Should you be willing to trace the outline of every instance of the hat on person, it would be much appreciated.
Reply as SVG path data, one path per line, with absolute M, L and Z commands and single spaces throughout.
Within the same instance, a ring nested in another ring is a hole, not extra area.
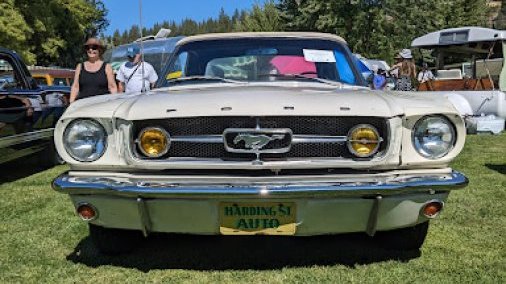
M 138 53 L 139 55 L 140 51 L 139 47 L 135 46 L 132 46 L 127 48 L 127 52 L 126 53 L 127 57 L 135 57 Z
M 91 37 L 93 38 L 88 38 L 84 45 L 84 46 L 95 45 L 99 46 L 100 48 L 105 49 L 105 47 L 101 41 L 99 39 L 95 38 Z
M 95 38 L 91 37 L 93 38 L 88 38 L 84 45 L 85 50 L 87 50 L 88 46 L 92 46 L 94 45 L 98 47 L 99 54 L 103 54 L 105 52 L 106 48 L 102 42 L 99 39 Z
M 406 59 L 413 59 L 412 54 L 410 49 L 403 49 L 399 54 L 401 58 Z

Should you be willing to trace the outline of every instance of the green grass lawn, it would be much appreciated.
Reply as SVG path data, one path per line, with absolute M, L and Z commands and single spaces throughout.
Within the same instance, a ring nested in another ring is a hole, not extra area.
M 502 283 L 506 283 L 506 134 L 498 136 L 482 135 L 468 136 L 466 148 L 452 166 L 469 177 L 470 183 L 467 188 L 452 193 L 440 218 L 432 221 L 426 241 L 421 251 L 400 253 L 379 248 L 362 235 L 353 235 L 300 238 L 247 237 L 243 238 L 158 235 L 151 236 L 140 249 L 129 255 L 117 257 L 103 257 L 94 250 L 87 235 L 87 226 L 74 215 L 70 201 L 66 195 L 56 193 L 50 187 L 51 179 L 67 169 L 64 165 L 32 174 L 11 175 L 15 168 L 26 167 L 25 163 L 3 166 L 0 170 L 3 181 L 0 187 L 0 283 L 105 282 L 266 282 L 339 282 L 372 283 L 385 282 Z

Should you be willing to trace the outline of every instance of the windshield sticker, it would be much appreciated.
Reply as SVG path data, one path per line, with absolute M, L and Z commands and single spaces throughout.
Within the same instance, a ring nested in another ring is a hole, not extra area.
M 311 62 L 336 62 L 335 56 L 333 51 L 327 50 L 326 50 L 325 50 L 303 49 L 304 57 L 306 61 Z

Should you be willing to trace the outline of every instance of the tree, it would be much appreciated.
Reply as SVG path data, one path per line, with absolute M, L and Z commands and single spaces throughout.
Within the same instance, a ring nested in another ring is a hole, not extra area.
M 180 26 L 180 33 L 183 35 L 195 35 L 199 33 L 199 27 L 198 23 L 191 19 L 185 18 L 187 19 L 184 19 Z
M 280 14 L 272 0 L 265 3 L 263 7 L 258 4 L 254 4 L 251 12 L 246 13 L 244 18 L 240 21 L 236 23 L 236 30 L 243 31 L 259 32 L 262 31 L 279 31 L 283 30 L 283 23 L 282 25 Z
M 140 38 L 141 37 L 140 30 L 139 26 L 135 25 L 133 25 L 130 29 L 128 33 L 128 37 L 127 41 L 130 42 L 134 41 Z
M 335 0 L 331 1 L 321 0 L 280 0 L 277 6 L 286 30 L 318 31 L 336 34 L 346 39 L 352 50 L 367 57 L 392 58 L 400 49 L 409 47 L 413 39 L 427 33 L 445 28 L 472 25 L 486 26 L 488 10 L 485 0 L 455 0 L 451 1 L 429 0 L 420 1 L 406 0 Z
M 102 1 L 94 0 L 5 0 L 1 2 L 0 21 L 1 25 L 0 42 L 3 46 L 19 51 L 27 62 L 32 64 L 51 65 L 55 64 L 63 66 L 75 66 L 76 61 L 83 55 L 82 44 L 87 37 L 96 35 L 106 27 L 108 23 L 105 17 L 107 13 Z
M 217 25 L 215 28 L 216 30 L 214 31 L 219 32 L 227 32 L 231 31 L 233 26 L 230 18 L 225 12 L 223 8 L 221 8 L 218 18 Z
M 502 3 L 501 9 L 497 17 L 494 21 L 494 26 L 496 29 L 500 29 L 502 30 L 506 29 L 506 4 L 504 0 Z
M 32 35 L 33 31 L 25 21 L 22 14 L 15 6 L 14 0 L 4 0 L 0 5 L 0 46 L 6 47 L 18 51 L 24 58 L 27 63 L 31 64 L 35 63 L 36 58 L 35 54 L 31 52 L 28 42 L 28 38 Z
M 114 46 L 116 46 L 120 44 L 121 42 L 121 37 L 120 33 L 118 29 L 116 29 L 113 34 L 112 37 L 112 42 Z

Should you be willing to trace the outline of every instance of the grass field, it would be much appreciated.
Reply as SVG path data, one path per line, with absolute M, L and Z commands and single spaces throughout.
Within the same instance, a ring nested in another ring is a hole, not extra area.
M 399 253 L 378 248 L 363 235 L 353 235 L 298 238 L 249 237 L 245 238 L 153 235 L 137 252 L 119 257 L 104 257 L 97 254 L 87 236 L 87 226 L 75 217 L 68 196 L 52 191 L 50 181 L 58 174 L 66 170 L 66 165 L 40 171 L 18 170 L 29 165 L 22 163 L 3 165 L 0 169 L 0 283 L 107 282 L 266 282 L 278 283 L 305 282 L 405 283 L 409 282 L 460 283 L 506 283 L 506 134 L 498 136 L 469 136 L 465 150 L 451 166 L 469 176 L 470 184 L 466 189 L 452 192 L 441 217 L 432 221 L 428 236 L 421 251 Z

